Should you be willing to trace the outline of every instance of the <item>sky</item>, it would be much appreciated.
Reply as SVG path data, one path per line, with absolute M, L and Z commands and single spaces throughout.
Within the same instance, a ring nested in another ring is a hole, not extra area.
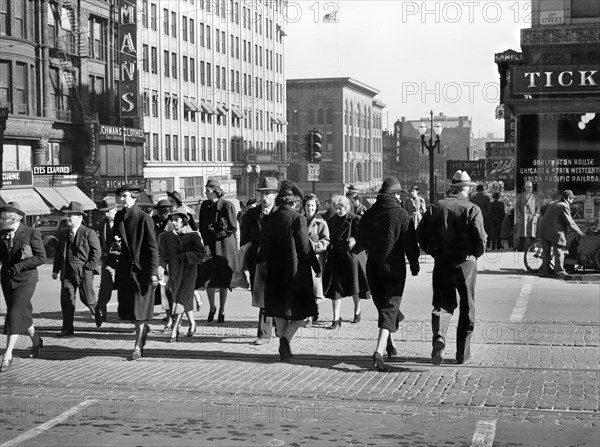
M 428 117 L 431 109 L 436 116 L 441 112 L 448 116 L 471 116 L 475 138 L 492 132 L 497 137 L 503 137 L 504 121 L 495 119 L 495 109 L 499 102 L 499 76 L 493 54 L 510 49 L 520 51 L 520 29 L 530 27 L 531 1 L 513 0 L 483 1 L 405 1 L 397 0 L 377 1 L 369 0 L 315 1 L 289 1 L 286 31 L 286 79 L 322 77 L 351 77 L 381 91 L 377 98 L 387 105 L 383 119 L 383 128 L 392 129 L 394 122 L 404 116 L 409 119 Z M 336 11 L 337 23 L 325 23 L 324 16 Z

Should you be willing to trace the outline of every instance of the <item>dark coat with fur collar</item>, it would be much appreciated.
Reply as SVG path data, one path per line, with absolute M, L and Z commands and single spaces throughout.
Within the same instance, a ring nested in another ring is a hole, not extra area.
M 371 292 L 374 297 L 383 298 L 402 295 L 406 278 L 405 254 L 411 265 L 418 264 L 419 251 L 414 226 L 410 224 L 410 216 L 395 197 L 388 195 L 378 195 L 376 203 L 365 213 L 360 222 L 358 233 L 359 242 L 368 251 L 367 276 Z

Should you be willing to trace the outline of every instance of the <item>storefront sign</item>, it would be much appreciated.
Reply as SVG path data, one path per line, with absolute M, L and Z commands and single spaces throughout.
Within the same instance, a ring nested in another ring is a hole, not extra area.
M 119 0 L 118 7 L 120 21 L 118 41 L 119 46 L 118 51 L 119 56 L 120 96 L 120 118 L 136 118 L 139 116 L 138 99 L 138 79 L 139 75 L 137 64 L 137 6 L 135 0 Z
M 510 142 L 485 142 L 486 156 L 487 159 L 493 159 L 514 158 L 515 154 L 515 147 L 514 143 Z
M 117 178 L 112 178 L 102 177 L 102 183 L 105 190 L 115 190 L 127 183 L 138 185 L 144 186 L 144 182 L 143 178 L 139 177 L 128 177 L 127 182 L 121 177 Z
M 524 65 L 511 67 L 513 84 L 512 87 L 512 94 L 517 95 L 556 94 L 588 94 L 593 93 L 600 94 L 600 64 L 587 64 L 578 66 L 569 65 L 555 66 L 528 66 Z
M 540 11 L 540 25 L 564 25 L 564 10 L 550 10 L 548 11 Z
M 600 184 L 600 166 L 597 159 L 591 158 L 564 158 L 562 159 L 533 159 L 533 166 L 519 168 L 519 173 L 522 177 L 524 181 L 531 181 L 535 183 L 545 182 L 560 183 L 591 183 Z
M 485 175 L 485 160 L 475 160 L 471 161 L 459 160 L 447 160 L 447 177 L 450 181 L 457 170 L 466 171 L 473 181 L 482 181 L 486 180 Z
M 32 186 L 33 184 L 33 178 L 31 169 L 26 171 L 2 171 L 2 182 L 3 186 L 13 186 L 17 185 Z
M 123 141 L 123 133 L 125 136 L 125 141 L 131 143 L 131 142 L 138 143 L 145 143 L 145 137 L 143 129 L 123 127 L 112 126 L 106 125 L 99 125 L 98 138 L 103 141 Z
M 45 166 L 33 166 L 33 175 L 57 175 L 55 174 L 70 175 L 72 172 L 72 167 L 69 165 L 47 165 Z
M 224 191 L 225 195 L 231 196 L 232 195 L 237 195 L 237 184 L 236 180 L 220 180 L 221 188 Z

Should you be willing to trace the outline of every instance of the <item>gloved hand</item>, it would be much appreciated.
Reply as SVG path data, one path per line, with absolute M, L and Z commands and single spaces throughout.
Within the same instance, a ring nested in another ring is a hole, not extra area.
M 410 267 L 411 272 L 412 276 L 416 276 L 419 274 L 420 270 L 420 266 L 418 262 L 417 263 L 411 264 Z

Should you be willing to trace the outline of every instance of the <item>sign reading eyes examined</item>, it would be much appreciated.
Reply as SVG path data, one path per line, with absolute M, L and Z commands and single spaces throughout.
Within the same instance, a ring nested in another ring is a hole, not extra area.
M 137 9 L 135 0 L 119 0 L 119 17 L 120 21 L 119 32 L 120 90 L 120 114 L 121 118 L 137 118 L 139 115 L 138 100 L 138 82 L 137 59 Z

